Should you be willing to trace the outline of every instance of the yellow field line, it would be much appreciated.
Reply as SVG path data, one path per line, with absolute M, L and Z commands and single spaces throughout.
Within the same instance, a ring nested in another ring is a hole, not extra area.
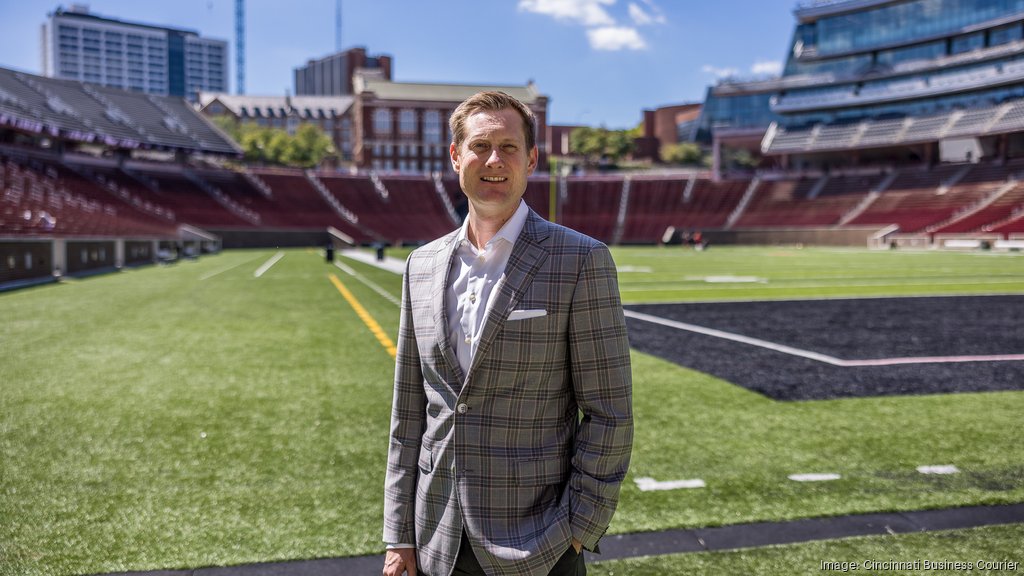
M 331 281 L 360 318 L 390 355 L 394 358 L 397 356 L 397 350 L 395 345 L 378 323 L 360 303 L 341 281 L 333 274 L 328 274 Z

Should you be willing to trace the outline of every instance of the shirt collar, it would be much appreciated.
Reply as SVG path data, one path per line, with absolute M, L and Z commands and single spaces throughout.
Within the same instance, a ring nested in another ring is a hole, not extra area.
M 494 245 L 496 241 L 500 239 L 514 245 L 525 225 L 529 210 L 524 200 L 521 199 L 516 211 L 488 243 L 487 246 Z M 467 216 L 456 238 L 457 245 L 469 244 L 468 233 L 469 217 Z

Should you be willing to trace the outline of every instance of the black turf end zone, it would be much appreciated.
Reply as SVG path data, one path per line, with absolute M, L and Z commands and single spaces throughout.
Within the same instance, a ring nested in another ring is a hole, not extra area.
M 1024 354 L 1024 296 L 981 296 L 716 303 L 631 305 L 627 310 L 755 338 L 847 360 L 911 357 Z M 723 379 L 777 400 L 811 400 L 852 397 L 1024 390 L 1024 361 L 939 363 L 862 367 L 841 367 L 772 350 L 627 318 L 631 346 L 638 350 Z

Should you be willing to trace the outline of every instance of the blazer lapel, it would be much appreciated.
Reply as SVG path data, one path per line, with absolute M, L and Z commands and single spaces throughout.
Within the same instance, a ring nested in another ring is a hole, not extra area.
M 451 348 L 448 330 L 447 306 L 446 304 L 447 292 L 446 288 L 452 260 L 456 247 L 455 239 L 458 234 L 458 229 L 446 237 L 434 255 L 431 278 L 430 299 L 437 340 L 440 350 L 452 373 L 456 374 L 460 385 L 465 380 L 454 350 Z
M 548 223 L 539 216 L 531 209 L 523 229 L 513 248 L 501 280 L 500 288 L 492 296 L 492 300 L 481 336 L 481 340 L 473 359 L 468 376 L 474 372 L 487 352 L 510 312 L 532 281 L 536 273 L 549 256 L 548 250 L 542 245 L 542 241 L 548 237 Z

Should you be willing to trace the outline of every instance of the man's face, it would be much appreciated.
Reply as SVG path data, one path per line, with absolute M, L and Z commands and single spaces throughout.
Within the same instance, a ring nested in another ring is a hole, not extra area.
M 460 146 L 450 145 L 450 154 L 453 167 L 459 175 L 461 188 L 467 196 L 475 213 L 484 217 L 509 217 L 516 209 L 527 185 L 527 177 L 536 168 L 538 153 L 536 147 L 527 150 L 522 117 L 513 108 L 499 111 L 480 111 L 468 117 L 465 126 L 465 137 Z

